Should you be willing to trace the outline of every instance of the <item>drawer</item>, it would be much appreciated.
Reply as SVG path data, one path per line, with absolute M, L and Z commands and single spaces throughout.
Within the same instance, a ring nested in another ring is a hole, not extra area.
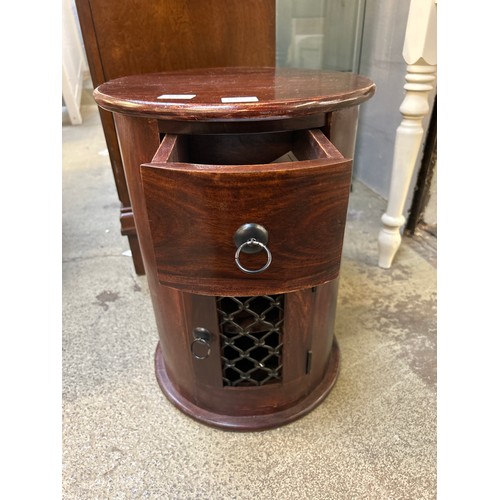
M 352 161 L 344 158 L 319 129 L 280 133 L 191 136 L 166 135 L 151 163 L 141 165 L 141 175 L 159 281 L 164 285 L 188 292 L 209 295 L 231 295 L 238 296 L 284 293 L 323 284 L 337 277 L 339 270 L 350 186 Z

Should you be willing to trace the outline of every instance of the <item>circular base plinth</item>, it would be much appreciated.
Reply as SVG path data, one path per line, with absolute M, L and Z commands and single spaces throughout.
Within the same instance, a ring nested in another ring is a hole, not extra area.
M 312 392 L 291 407 L 270 414 L 250 416 L 237 416 L 221 414 L 201 408 L 197 406 L 180 394 L 174 386 L 166 371 L 163 355 L 159 343 L 156 349 L 155 356 L 155 371 L 157 380 L 164 394 L 176 407 L 189 416 L 205 424 L 226 430 L 237 431 L 257 431 L 274 428 L 287 424 L 309 413 L 323 401 L 334 385 L 338 376 L 340 361 L 340 353 L 337 343 L 334 342 L 329 362 L 324 376 L 320 383 L 314 388 Z

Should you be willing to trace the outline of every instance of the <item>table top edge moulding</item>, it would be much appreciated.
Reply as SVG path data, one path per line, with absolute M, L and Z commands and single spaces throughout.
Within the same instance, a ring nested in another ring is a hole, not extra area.
M 135 116 L 153 117 L 157 119 L 188 121 L 223 121 L 284 119 L 334 111 L 343 108 L 357 105 L 369 99 L 375 92 L 375 84 L 367 78 L 353 73 L 270 67 L 257 68 L 241 67 L 209 68 L 126 76 L 109 81 L 96 88 L 94 97 L 99 106 L 109 111 Z

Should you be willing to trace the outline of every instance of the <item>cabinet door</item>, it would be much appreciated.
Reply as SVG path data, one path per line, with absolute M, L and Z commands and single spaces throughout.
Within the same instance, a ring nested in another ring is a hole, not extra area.
M 318 404 L 333 384 L 338 371 L 339 354 L 334 335 L 334 324 L 338 279 L 324 285 L 291 293 L 267 296 L 227 297 L 214 297 L 183 293 L 184 315 L 186 319 L 185 339 L 181 338 L 182 327 L 174 342 L 192 347 L 181 352 L 173 362 L 184 370 L 190 366 L 195 378 L 178 377 L 179 370 L 169 365 L 170 376 L 182 389 L 182 394 L 195 404 L 183 407 L 189 414 L 229 427 L 233 426 L 250 429 L 272 426 L 279 421 L 290 421 Z M 269 416 L 269 421 L 253 420 L 257 416 Z M 242 420 L 231 420 L 231 417 L 246 417 Z M 204 410 L 216 413 L 210 417 Z
M 193 147 L 199 141 L 188 136 L 166 135 L 152 162 L 140 166 L 159 280 L 162 284 L 188 292 L 210 295 L 251 295 L 285 293 L 322 284 L 337 277 L 339 271 L 351 176 L 351 160 L 344 158 L 318 129 L 285 133 L 277 140 L 277 134 L 261 134 L 256 143 L 256 134 L 240 136 L 234 149 L 237 164 L 216 164 L 202 163 L 204 154 L 209 161 L 227 140 L 220 141 L 214 136 L 212 149 L 204 140 L 202 151 L 195 152 L 196 163 L 190 163 Z M 267 240 L 260 245 L 235 242 L 235 233 L 248 223 L 263 227 L 267 232 Z M 269 145 L 276 155 L 282 155 L 278 163 L 243 164 L 245 155 L 255 148 L 255 143 L 264 152 Z M 231 150 L 226 150 L 224 157 L 231 161 Z M 234 136 L 229 143 L 234 146 Z

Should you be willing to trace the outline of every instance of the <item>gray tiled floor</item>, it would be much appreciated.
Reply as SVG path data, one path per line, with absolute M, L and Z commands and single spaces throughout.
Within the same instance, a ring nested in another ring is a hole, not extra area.
M 91 105 L 83 107 L 84 125 L 63 127 L 63 486 L 64 499 L 119 499 L 142 498 L 167 499 L 430 499 L 436 497 L 436 274 L 434 246 L 405 239 L 391 270 L 378 269 L 376 239 L 385 202 L 357 181 L 351 197 L 342 264 L 336 331 L 342 354 L 342 366 L 337 384 L 322 405 L 299 421 L 278 429 L 257 433 L 230 433 L 200 425 L 174 408 L 163 396 L 154 377 L 153 356 L 157 335 L 145 277 L 135 276 L 125 237 L 120 236 L 118 216 L 119 206 L 96 108 Z

